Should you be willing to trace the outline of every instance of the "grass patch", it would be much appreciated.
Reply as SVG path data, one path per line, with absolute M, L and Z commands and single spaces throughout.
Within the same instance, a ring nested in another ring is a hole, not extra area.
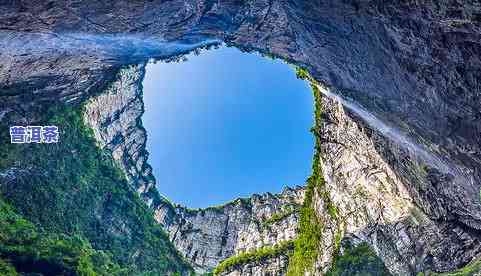
M 214 275 L 219 275 L 224 272 L 228 271 L 236 267 L 247 263 L 263 261 L 263 260 L 274 257 L 284 254 L 288 254 L 293 248 L 293 241 L 285 241 L 273 246 L 268 246 L 257 249 L 253 251 L 246 252 L 235 256 L 230 257 L 221 262 L 213 271 Z

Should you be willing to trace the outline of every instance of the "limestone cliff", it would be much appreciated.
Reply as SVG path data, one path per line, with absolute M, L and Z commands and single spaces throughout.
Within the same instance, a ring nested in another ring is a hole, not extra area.
M 115 80 L 107 88 L 103 93 L 96 97 L 91 99 L 85 106 L 84 117 L 93 130 L 100 147 L 105 148 L 112 152 L 112 156 L 118 163 L 125 173 L 128 180 L 136 189 L 141 195 L 148 193 L 155 183 L 151 168 L 146 162 L 149 153 L 145 150 L 146 144 L 146 131 L 142 126 L 141 119 L 144 109 L 142 98 L 142 88 L 141 84 L 145 71 L 145 65 L 137 65 L 119 70 Z
M 200 272 L 213 269 L 223 260 L 243 252 L 253 251 L 262 247 L 276 245 L 283 241 L 289 241 L 296 238 L 298 222 L 298 216 L 296 209 L 303 201 L 303 190 L 300 186 L 294 189 L 287 188 L 280 194 L 272 194 L 254 195 L 249 198 L 236 200 L 221 206 L 197 210 L 189 210 L 178 206 L 173 210 L 165 207 L 157 208 L 156 213 L 156 220 L 163 225 L 176 248 L 191 261 L 195 268 Z M 278 261 L 286 264 L 285 260 Z
M 280 255 L 273 257 L 269 258 L 259 261 L 250 262 L 246 264 L 232 268 L 232 269 L 222 274 L 226 276 L 241 276 L 248 275 L 246 276 L 275 275 L 284 275 L 287 271 L 288 263 L 288 259 L 289 259 L 287 255 Z
M 320 161 L 326 182 L 326 187 L 319 188 L 320 192 L 327 191 L 328 201 L 336 207 L 337 213 L 335 218 L 329 215 L 326 205 L 326 198 L 316 197 L 314 206 L 318 215 L 323 221 L 328 222 L 323 233 L 323 245 L 334 245 L 335 232 L 339 232 L 358 243 L 364 241 L 371 245 L 393 275 L 411 275 L 428 270 L 435 271 L 450 271 L 468 262 L 481 252 L 478 235 L 467 230 L 453 219 L 437 220 L 429 217 L 420 205 L 416 205 L 414 197 L 407 191 L 414 181 L 407 181 L 403 176 L 408 175 L 421 183 L 420 192 L 430 188 L 427 183 L 438 185 L 449 185 L 449 183 L 440 184 L 446 179 L 434 165 L 425 162 L 403 145 L 387 138 L 371 126 L 352 110 L 343 106 L 339 101 L 322 95 L 322 125 L 318 134 L 321 142 L 320 153 Z M 325 271 L 335 254 L 330 248 L 334 247 L 325 246 L 316 265 L 319 271 Z M 403 159 L 402 163 L 391 164 L 395 159 Z
M 481 75 L 481 4 L 477 1 L 444 0 L 440 1 L 377 1 L 373 0 L 281 1 L 256 0 L 250 1 L 175 0 L 171 1 L 90 1 L 67 2 L 55 1 L 6 1 L 0 10 L 0 118 L 6 122 L 29 122 L 42 105 L 64 102 L 75 105 L 107 89 L 113 93 L 121 84 L 111 85 L 126 64 L 144 64 L 150 58 L 168 57 L 203 43 L 222 41 L 247 51 L 257 51 L 282 58 L 306 69 L 315 81 L 325 86 L 334 98 L 318 97 L 322 107 L 322 124 L 316 125 L 315 133 L 318 139 L 318 169 L 324 177 L 323 185 L 317 183 L 310 203 L 315 210 L 322 234 L 322 243 L 312 270 L 318 274 L 329 270 L 335 255 L 342 251 L 342 235 L 356 243 L 366 241 L 385 262 L 393 274 L 409 275 L 428 270 L 443 272 L 462 267 L 479 255 L 479 239 L 481 235 L 481 203 L 478 195 L 481 185 L 481 89 L 479 82 Z M 92 126 L 97 127 L 96 119 L 105 120 L 126 128 L 96 133 L 100 143 L 112 149 L 131 182 L 162 220 L 166 217 L 162 204 L 169 205 L 152 190 L 152 179 L 143 154 L 135 156 L 146 135 L 136 129 L 139 107 L 130 106 L 129 100 L 106 96 L 97 100 L 97 106 L 110 101 L 120 103 L 136 116 L 119 119 L 113 116 L 120 105 L 102 115 L 90 112 Z M 187 210 L 171 206 L 171 218 L 187 216 Z M 112 139 L 128 137 L 130 132 L 137 138 L 122 145 Z M 186 255 L 195 256 L 189 245 L 178 243 Z M 139 78 L 141 73 L 124 74 L 125 80 Z M 186 225 L 196 225 L 197 211 Z M 237 242 L 232 242 L 229 253 L 236 251 Z M 129 92 L 139 97 L 139 87 Z M 208 260 L 198 253 L 194 260 L 203 260 Z
M 192 264 L 198 272 L 207 272 L 216 267 L 222 260 L 237 254 L 286 241 L 295 239 L 298 220 L 297 210 L 303 199 L 303 191 L 302 187 L 286 188 L 279 194 L 269 193 L 235 200 L 220 206 L 194 210 L 172 204 L 158 195 L 151 167 L 147 163 L 148 154 L 145 149 L 147 134 L 142 125 L 141 117 L 143 113 L 142 84 L 145 69 L 143 64 L 120 69 L 115 79 L 103 93 L 89 100 L 84 109 L 84 118 L 93 130 L 100 147 L 109 150 L 126 175 L 129 182 L 155 212 L 155 219 L 164 227 L 172 243 Z

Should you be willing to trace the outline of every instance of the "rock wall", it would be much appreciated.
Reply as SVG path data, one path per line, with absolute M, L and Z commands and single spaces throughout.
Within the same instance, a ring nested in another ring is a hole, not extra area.
M 479 199 L 481 184 L 481 85 L 481 6 L 479 1 L 446 0 L 438 1 L 407 1 L 345 0 L 309 1 L 305 0 L 277 1 L 260 0 L 250 1 L 177 0 L 171 1 L 92 1 L 68 2 L 55 1 L 6 1 L 0 10 L 0 119 L 8 121 L 13 115 L 19 121 L 34 117 L 37 105 L 61 102 L 77 104 L 108 86 L 123 65 L 144 62 L 153 57 L 170 56 L 185 50 L 185 45 L 194 46 L 213 39 L 223 41 L 247 51 L 257 51 L 280 57 L 307 69 L 315 80 L 326 84 L 331 92 L 363 107 L 366 111 L 423 148 L 435 161 L 429 162 L 406 149 L 387 132 L 376 129 L 363 118 L 332 103 L 338 110 L 326 108 L 326 129 L 318 134 L 324 140 L 322 161 L 329 189 L 329 195 L 347 219 L 345 225 L 327 216 L 321 196 L 315 200 L 319 216 L 324 217 L 331 231 L 325 234 L 325 249 L 318 262 L 318 271 L 326 271 L 332 251 L 333 235 L 343 228 L 343 233 L 356 235 L 374 246 L 387 263 L 393 264 L 392 272 L 403 274 L 429 269 L 444 271 L 464 265 L 478 253 L 481 224 L 481 203 Z M 150 189 L 152 182 L 140 156 L 131 158 L 133 163 L 122 165 L 132 180 L 138 178 L 141 184 L 133 184 L 154 209 L 165 202 Z M 125 155 L 128 146 L 111 143 L 116 135 L 96 134 L 109 137 L 104 144 L 117 150 L 118 158 L 134 156 L 135 152 Z M 359 211 L 353 216 L 347 212 L 353 208 Z M 371 200 L 361 200 L 364 191 Z M 132 141 L 132 150 L 140 150 Z M 172 206 L 172 217 L 177 213 Z M 409 209 L 418 216 L 409 215 Z M 117 137 L 127 137 L 126 132 Z
M 320 156 L 322 169 L 327 184 L 320 193 L 327 192 L 337 211 L 337 220 L 329 215 L 324 197 L 316 196 L 314 201 L 317 214 L 326 224 L 323 235 L 323 247 L 315 268 L 319 273 L 327 271 L 334 255 L 335 236 L 338 231 L 342 232 L 346 239 L 352 239 L 355 243 L 366 242 L 371 245 L 393 275 L 412 275 L 429 270 L 434 271 L 451 271 L 469 262 L 481 252 L 480 239 L 478 233 L 469 231 L 453 219 L 435 220 L 420 206 L 416 206 L 414 198 L 408 188 L 414 183 L 405 178 L 406 171 L 420 183 L 439 183 L 443 177 L 434 166 L 419 159 L 416 152 L 411 152 L 403 145 L 389 139 L 373 128 L 356 112 L 345 107 L 337 100 L 324 95 L 320 100 L 322 104 L 322 126 L 318 134 L 321 141 Z M 404 165 L 404 171 L 398 167 Z
M 155 180 L 152 174 L 152 168 L 147 163 L 148 153 L 145 149 L 147 136 L 145 129 L 142 126 L 141 117 L 144 111 L 142 87 L 142 83 L 145 72 L 145 64 L 129 66 L 118 71 L 115 80 L 107 88 L 104 92 L 97 96 L 90 99 L 85 106 L 84 115 L 84 119 L 91 127 L 94 133 L 94 137 L 98 142 L 100 147 L 108 149 L 125 173 L 128 181 L 138 191 L 140 195 L 145 196 L 151 188 L 155 188 Z M 152 201 L 147 201 L 150 206 Z
M 255 195 L 246 199 L 238 199 L 221 206 L 197 210 L 189 210 L 178 206 L 174 210 L 163 207 L 156 209 L 156 219 L 163 225 L 176 248 L 193 263 L 197 271 L 201 272 L 215 268 L 220 262 L 227 258 L 243 252 L 251 251 L 261 247 L 275 245 L 282 241 L 292 240 L 296 238 L 298 222 L 298 212 L 290 212 L 301 204 L 303 199 L 303 188 L 299 187 L 293 189 L 287 188 L 280 194 L 271 194 Z M 280 219 L 272 222 L 270 220 L 275 214 L 289 214 Z
M 285 275 L 287 271 L 289 257 L 285 255 L 280 255 L 280 256 L 269 258 L 265 260 L 251 263 L 237 267 L 230 271 L 222 274 L 224 276 L 272 276 Z
M 455 181 L 441 189 L 428 189 L 422 193 L 417 187 L 408 187 L 414 200 L 436 219 L 455 218 L 468 227 L 481 230 L 481 204 L 478 199 L 481 186 L 481 150 L 480 131 L 481 89 L 477 80 L 481 77 L 480 13 L 481 7 L 477 1 L 444 0 L 440 1 L 362 1 L 356 0 L 302 1 L 197 1 L 183 0 L 167 2 L 161 1 L 106 1 L 99 5 L 97 1 L 85 0 L 78 3 L 34 1 L 25 6 L 21 1 L 4 2 L 0 15 L 2 59 L 0 78 L 2 93 L 0 107 L 5 117 L 5 110 L 22 116 L 34 109 L 35 103 L 56 100 L 77 103 L 108 83 L 121 65 L 142 62 L 152 57 L 169 56 L 185 49 L 186 45 L 194 46 L 210 40 L 223 41 L 245 50 L 254 50 L 281 57 L 306 68 L 316 80 L 330 86 L 333 93 L 347 97 L 362 105 L 371 113 L 391 124 L 394 128 L 403 130 L 418 143 L 428 147 L 450 168 Z M 444 205 L 433 199 L 442 197 Z
M 320 190 L 314 198 L 316 212 L 324 223 L 323 247 L 314 268 L 319 273 L 326 273 L 336 252 L 335 239 L 338 232 L 356 243 L 369 242 L 393 275 L 411 275 L 424 270 L 450 271 L 468 262 L 480 252 L 479 239 L 476 234 L 467 232 L 454 221 L 437 221 L 432 219 L 422 206 L 416 206 L 414 197 L 408 189 L 414 184 L 437 183 L 446 178 L 433 164 L 426 163 L 407 147 L 387 138 L 356 112 L 347 108 L 334 98 L 322 96 L 322 126 L 317 134 L 321 139 L 320 158 L 330 200 L 337 207 L 338 219 L 330 216 Z M 206 272 L 214 268 L 224 259 L 250 250 L 296 238 L 298 215 L 296 210 L 303 202 L 303 188 L 286 189 L 280 194 L 255 195 L 246 199 L 238 199 L 221 206 L 198 210 L 193 210 L 172 204 L 157 194 L 151 168 L 147 163 L 148 154 L 145 150 L 146 134 L 141 122 L 143 108 L 141 83 L 144 73 L 144 64 L 122 68 L 114 81 L 105 92 L 91 99 L 85 107 L 85 119 L 91 125 L 99 145 L 110 150 L 131 183 L 154 210 L 156 219 L 165 229 L 176 248 L 188 259 L 198 272 Z M 285 274 L 288 264 L 288 256 L 282 255 L 262 262 L 248 263 L 229 271 L 224 275 L 266 275 L 261 273 Z M 270 219 L 279 214 L 283 215 L 281 219 L 268 223 Z
M 142 82 L 145 71 L 144 65 L 133 65 L 121 69 L 112 83 L 103 93 L 90 99 L 85 106 L 84 119 L 92 128 L 100 147 L 108 149 L 123 171 L 131 184 L 154 211 L 156 220 L 163 226 L 176 248 L 188 259 L 198 272 L 205 272 L 214 268 L 223 260 L 234 255 L 295 238 L 298 220 L 297 208 L 303 201 L 303 187 L 286 188 L 279 194 L 254 195 L 250 198 L 238 199 L 220 206 L 194 210 L 171 204 L 167 199 L 160 197 L 155 187 L 155 179 L 152 173 L 152 168 L 147 163 L 148 153 L 145 149 L 147 136 L 146 132 L 142 125 L 141 118 L 144 111 L 142 96 Z

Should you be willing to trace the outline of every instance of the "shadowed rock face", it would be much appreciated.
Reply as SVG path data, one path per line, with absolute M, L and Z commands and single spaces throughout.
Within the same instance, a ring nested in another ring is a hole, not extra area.
M 348 99 L 429 152 L 438 162 L 428 162 L 371 127 L 366 127 L 376 134 L 366 136 L 373 143 L 368 152 L 376 152 L 376 162 L 366 158 L 368 166 L 380 162 L 388 168 L 385 172 L 406 190 L 402 194 L 433 224 L 440 229 L 456 229 L 459 238 L 468 235 L 471 242 L 481 235 L 481 205 L 479 195 L 481 184 L 481 44 L 481 5 L 476 1 L 406 1 L 363 1 L 359 0 L 299 1 L 155 1 L 49 1 L 11 1 L 1 4 L 0 19 L 0 119 L 14 123 L 34 121 L 36 105 L 61 101 L 77 104 L 94 94 L 104 91 L 124 65 L 144 62 L 150 58 L 170 57 L 201 45 L 223 41 L 245 50 L 253 50 L 275 55 L 308 69 L 313 78 L 329 87 L 330 92 Z M 480 250 L 460 247 L 458 252 L 448 250 L 446 258 L 456 256 L 451 265 L 428 252 L 424 261 L 399 271 L 419 271 L 423 266 L 442 271 L 463 265 Z M 354 136 L 342 133 L 340 138 L 326 132 L 323 137 L 326 141 L 325 157 L 328 161 L 339 150 L 329 146 L 329 141 L 343 141 Z M 354 121 L 363 129 L 365 118 L 352 113 L 343 122 Z M 439 229 L 440 237 L 450 236 Z M 331 119 L 340 117 L 331 111 Z M 349 142 L 357 146 L 362 140 Z M 418 230 L 418 235 L 429 235 Z M 427 248 L 427 243 L 416 246 Z M 402 208 L 396 211 L 408 213 Z M 331 182 L 338 185 L 342 180 Z
M 325 199 L 316 200 L 315 210 L 322 221 L 327 221 L 322 238 L 322 244 L 327 245 L 334 244 L 334 235 L 340 231 L 348 238 L 356 242 L 367 242 L 382 259 L 386 266 L 393 275 L 414 275 L 421 271 L 431 270 L 440 271 L 452 271 L 460 265 L 468 262 L 481 251 L 480 236 L 478 232 L 453 219 L 437 219 L 430 217 L 422 210 L 429 204 L 444 203 L 448 205 L 446 197 L 426 198 L 418 204 L 408 189 L 414 184 L 419 186 L 421 193 L 428 189 L 433 177 L 433 171 L 415 158 L 403 147 L 384 138 L 381 133 L 364 122 L 351 110 L 342 106 L 339 102 L 324 96 L 322 100 L 323 124 L 318 134 L 322 142 L 320 158 L 326 181 L 325 189 L 329 194 L 329 199 L 336 206 L 337 217 L 333 218 L 326 209 Z M 325 246 L 320 255 L 317 264 L 319 271 L 325 271 L 332 259 L 333 253 L 331 247 Z M 445 210 L 433 208 L 437 213 Z M 392 160 L 404 160 L 396 164 Z

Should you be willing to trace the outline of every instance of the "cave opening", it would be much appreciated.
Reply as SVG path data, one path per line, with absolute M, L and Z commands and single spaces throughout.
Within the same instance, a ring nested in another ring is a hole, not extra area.
M 245 53 L 235 48 L 223 46 L 212 50 L 192 53 L 185 56 L 184 62 L 156 62 L 147 64 L 143 85 L 145 112 L 142 118 L 147 134 L 147 150 L 159 192 L 173 202 L 192 208 L 201 208 L 222 204 L 239 197 L 247 197 L 255 193 L 277 193 L 287 186 L 303 185 L 311 172 L 311 162 L 315 139 L 310 132 L 313 122 L 313 96 L 308 83 L 296 77 L 295 68 L 278 59 L 267 58 L 259 54 Z

